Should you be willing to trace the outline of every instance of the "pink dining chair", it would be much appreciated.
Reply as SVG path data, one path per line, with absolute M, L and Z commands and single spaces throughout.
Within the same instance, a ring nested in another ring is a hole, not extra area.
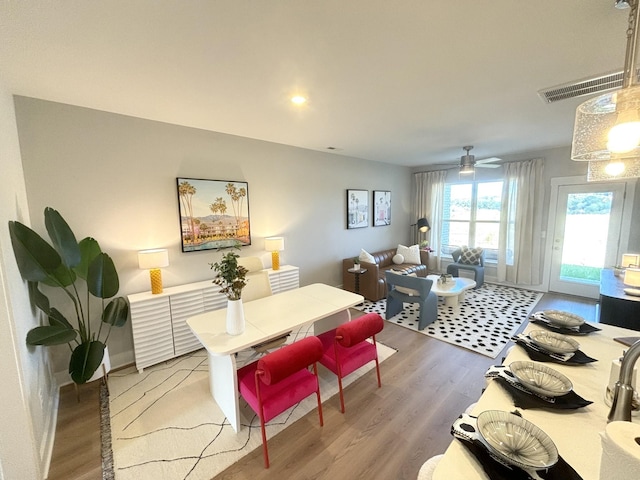
M 238 370 L 238 382 L 240 394 L 247 402 L 252 409 L 260 417 L 265 468 L 269 468 L 269 461 L 265 423 L 309 396 L 315 392 L 317 397 L 320 426 L 323 426 L 323 418 L 319 384 L 317 374 L 317 364 L 323 353 L 322 344 L 317 337 L 312 336 L 290 344 L 264 356 L 257 361 L 247 365 Z M 312 364 L 313 373 L 308 369 Z
M 343 378 L 367 363 L 375 360 L 378 385 L 378 389 L 381 387 L 380 372 L 375 335 L 384 329 L 384 321 L 378 313 L 368 313 L 318 336 L 323 345 L 323 355 L 319 362 L 338 376 L 341 412 L 345 413 L 345 407 L 342 382 Z M 368 341 L 370 337 L 372 341 Z

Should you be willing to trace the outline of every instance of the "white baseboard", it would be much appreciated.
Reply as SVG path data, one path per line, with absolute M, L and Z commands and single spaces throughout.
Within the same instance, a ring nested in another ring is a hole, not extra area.
M 40 456 L 43 468 L 44 479 L 48 478 L 49 471 L 55 439 L 56 430 L 60 395 L 58 385 L 54 382 L 52 382 L 52 390 L 49 396 L 47 397 L 51 399 L 49 406 L 46 407 L 45 410 L 52 413 L 48 417 L 44 432 L 44 438 L 40 450 Z

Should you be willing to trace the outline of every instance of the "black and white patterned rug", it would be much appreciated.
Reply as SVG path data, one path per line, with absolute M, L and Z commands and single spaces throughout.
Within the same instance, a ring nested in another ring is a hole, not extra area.
M 493 284 L 485 283 L 479 289 L 467 291 L 463 302 L 454 307 L 445 306 L 443 298 L 439 300 L 437 320 L 421 331 L 418 330 L 419 305 L 405 303 L 404 310 L 388 320 L 399 325 L 448 343 L 462 347 L 492 358 L 497 357 L 523 322 L 527 319 L 530 313 L 542 296 L 539 292 Z M 360 309 L 369 312 L 376 312 L 385 318 L 386 298 L 377 302 L 366 301 Z

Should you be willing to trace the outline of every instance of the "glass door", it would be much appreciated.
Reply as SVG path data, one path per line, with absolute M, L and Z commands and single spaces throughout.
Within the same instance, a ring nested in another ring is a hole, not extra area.
M 598 298 L 600 273 L 601 269 L 615 265 L 618 253 L 621 231 L 625 189 L 625 183 L 592 183 L 577 185 L 559 185 L 558 190 L 555 225 L 551 260 L 550 291 L 593 298 Z

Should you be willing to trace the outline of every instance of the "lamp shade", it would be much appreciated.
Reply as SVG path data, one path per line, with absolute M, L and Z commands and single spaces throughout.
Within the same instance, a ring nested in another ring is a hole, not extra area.
M 269 237 L 265 239 L 265 250 L 271 252 L 284 250 L 284 237 Z
M 629 286 L 636 287 L 640 287 L 640 268 L 627 268 L 625 271 L 624 284 Z
M 417 222 L 417 227 L 422 233 L 427 232 L 430 228 L 430 226 L 426 218 L 419 218 Z
M 154 269 L 161 268 L 169 266 L 168 250 L 164 249 L 151 249 L 151 250 L 138 251 L 138 261 L 140 269 Z
M 623 267 L 636 266 L 640 265 L 640 254 L 623 254 L 622 257 L 621 266 Z

